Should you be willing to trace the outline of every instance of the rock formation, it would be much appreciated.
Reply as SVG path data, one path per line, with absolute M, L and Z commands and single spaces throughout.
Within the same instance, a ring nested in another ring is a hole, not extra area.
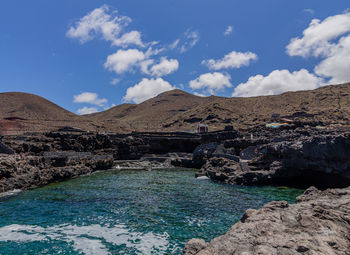
M 48 133 L 35 133 L 18 136 L 6 136 L 3 140 L 4 144 L 0 143 L 0 193 L 16 189 L 29 189 L 48 184 L 48 183 L 72 178 L 91 173 L 98 170 L 110 169 L 114 166 L 130 168 L 147 169 L 177 166 L 192 166 L 191 153 L 201 142 L 200 136 L 188 134 L 147 134 L 143 133 L 130 135 L 88 133 L 50 132 Z
M 52 182 L 65 180 L 92 173 L 97 170 L 103 170 L 110 169 L 113 165 L 113 157 L 109 156 L 101 156 L 93 155 L 90 153 L 61 153 L 57 152 L 38 156 L 30 156 L 14 155 L 0 156 L 0 192 L 4 192 L 17 189 L 30 189 L 45 185 Z
M 184 250 L 184 255 L 222 255 L 226 254 L 249 255 L 286 255 L 303 254 L 307 255 L 326 254 L 348 255 L 350 251 L 350 188 L 342 189 L 333 189 L 320 191 L 315 188 L 311 187 L 302 196 L 298 197 L 296 204 L 289 204 L 285 201 L 273 202 L 265 205 L 262 209 L 258 210 L 248 209 L 239 222 L 232 226 L 227 233 L 214 239 L 209 243 L 199 239 L 193 239 L 188 242 Z
M 195 96 L 180 90 L 167 91 L 155 97 L 138 104 L 122 104 L 102 112 L 80 116 L 74 114 L 38 96 L 25 93 L 0 93 L 0 134 L 21 134 L 25 132 L 42 132 L 55 131 L 64 127 L 70 127 L 67 129 L 82 129 L 87 131 L 127 133 L 136 132 L 160 132 L 196 130 L 199 123 L 209 124 L 209 131 L 216 131 L 224 129 L 228 125 L 245 129 L 273 121 L 291 121 L 312 122 L 324 125 L 335 124 L 350 125 L 350 106 L 349 102 L 350 92 L 350 83 L 338 85 L 325 86 L 315 90 L 291 92 L 284 93 L 280 95 L 243 98 L 227 98 L 214 96 L 206 97 Z
M 338 130 L 320 131 L 311 128 L 307 129 L 303 129 L 287 130 L 273 131 L 274 135 L 268 136 L 262 132 L 254 134 L 255 139 L 243 139 L 227 140 L 221 145 L 215 145 L 211 144 L 198 148 L 194 154 L 194 162 L 204 163 L 201 169 L 201 175 L 206 175 L 212 179 L 228 183 L 247 185 L 280 185 L 306 187 L 314 185 L 319 188 L 340 187 L 346 187 L 350 185 L 350 132 L 347 130 Z M 202 148 L 211 147 L 202 155 L 198 152 Z

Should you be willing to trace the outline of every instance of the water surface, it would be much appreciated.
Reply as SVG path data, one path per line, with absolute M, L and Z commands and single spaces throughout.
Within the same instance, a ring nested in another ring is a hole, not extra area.
M 264 204 L 273 200 L 286 200 L 293 203 L 296 197 L 301 194 L 301 190 L 279 187 L 247 187 L 215 183 L 209 180 L 198 180 L 194 178 L 194 170 L 159 170 L 150 172 L 140 171 L 106 171 L 64 182 L 52 184 L 35 190 L 23 192 L 16 196 L 0 200 L 0 255 L 15 254 L 182 254 L 182 250 L 186 242 L 191 238 L 202 238 L 208 241 L 217 236 L 225 233 L 232 225 L 238 221 L 247 208 L 259 208 Z

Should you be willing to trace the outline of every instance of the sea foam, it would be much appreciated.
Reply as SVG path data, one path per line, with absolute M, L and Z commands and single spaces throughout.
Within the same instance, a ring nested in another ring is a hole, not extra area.
M 129 230 L 126 226 L 121 224 L 111 227 L 107 227 L 95 224 L 86 226 L 69 225 L 67 224 L 48 227 L 44 227 L 29 225 L 20 225 L 14 224 L 6 226 L 0 228 L 0 242 L 33 242 L 37 241 L 46 242 L 53 240 L 63 241 L 71 245 L 76 251 L 81 252 L 87 255 L 93 254 L 100 255 L 106 255 L 111 253 L 106 246 L 106 242 L 110 245 L 120 246 L 122 245 L 132 250 L 137 254 L 158 254 L 163 253 L 166 251 L 169 244 L 168 239 L 169 237 L 167 233 L 161 234 L 156 234 L 149 232 L 145 234 Z

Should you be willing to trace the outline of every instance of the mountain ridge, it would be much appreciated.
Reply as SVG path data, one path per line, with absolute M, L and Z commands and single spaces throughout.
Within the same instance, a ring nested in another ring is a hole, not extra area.
M 250 97 L 220 97 L 216 96 L 202 97 L 194 95 L 178 89 L 165 92 L 155 97 L 138 104 L 122 104 L 101 112 L 79 116 L 39 96 L 21 92 L 12 92 L 0 93 L 0 129 L 5 130 L 18 129 L 18 131 L 48 131 L 57 129 L 63 126 L 70 126 L 93 131 L 106 131 L 127 133 L 133 131 L 178 131 L 195 130 L 198 123 L 206 123 L 212 131 L 222 129 L 229 124 L 237 128 L 248 128 L 275 120 L 277 116 L 299 121 L 308 121 L 329 124 L 350 124 L 350 82 L 345 84 L 325 86 L 314 90 L 288 92 L 278 95 Z

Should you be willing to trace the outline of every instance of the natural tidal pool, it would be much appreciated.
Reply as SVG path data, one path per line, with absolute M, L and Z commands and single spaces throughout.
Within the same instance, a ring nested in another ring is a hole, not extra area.
M 186 242 L 192 238 L 202 238 L 208 241 L 217 236 L 225 233 L 232 225 L 238 221 L 247 208 L 260 208 L 264 204 L 273 200 L 286 200 L 293 203 L 302 190 L 288 188 L 270 187 L 249 187 L 215 183 L 209 180 L 198 180 L 194 178 L 194 170 L 177 169 L 179 170 L 156 170 L 151 172 L 141 171 L 107 171 L 59 183 L 52 184 L 35 190 L 23 192 L 15 196 L 0 199 L 0 254 L 118 254 L 182 254 L 182 250 Z

